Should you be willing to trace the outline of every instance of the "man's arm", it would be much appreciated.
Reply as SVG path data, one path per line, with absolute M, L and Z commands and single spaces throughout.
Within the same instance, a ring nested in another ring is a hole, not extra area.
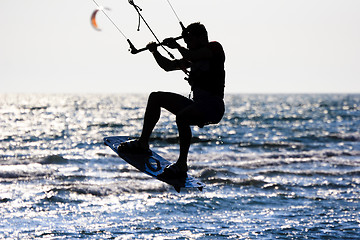
M 163 56 L 156 50 L 157 51 L 152 52 L 153 55 L 156 61 L 161 68 L 168 72 L 168 71 L 179 70 L 178 65 L 176 60 L 171 60 Z
M 177 63 L 177 60 L 171 60 L 165 57 L 158 52 L 157 49 L 156 43 L 149 43 L 147 46 L 147 47 L 154 57 L 159 66 L 166 71 L 180 70 L 178 69 L 180 69 Z

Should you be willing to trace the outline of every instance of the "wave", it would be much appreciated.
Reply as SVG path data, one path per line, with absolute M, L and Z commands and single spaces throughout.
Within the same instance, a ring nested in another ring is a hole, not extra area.
M 291 160 L 296 159 L 311 159 L 315 161 L 326 161 L 330 159 L 328 158 L 335 157 L 356 157 L 360 156 L 360 151 L 336 150 L 326 149 L 321 151 L 317 151 L 311 150 L 313 151 L 291 152 L 287 152 L 281 153 L 283 152 L 275 153 L 259 154 L 260 156 L 264 156 L 265 158 L 280 159 L 287 159 Z M 355 164 L 355 165 L 360 164 L 360 160 L 354 160 L 351 162 Z M 350 163 L 343 158 L 342 158 L 341 162 L 348 163 L 346 164 Z
M 212 167 L 230 169 L 239 169 L 246 170 L 267 168 L 272 167 L 274 168 L 294 166 L 306 170 L 310 166 L 326 166 L 327 171 L 331 171 L 335 168 L 353 168 L 360 167 L 360 151 L 355 151 L 351 152 L 345 151 L 328 150 L 326 151 L 309 151 L 293 153 L 294 152 L 276 152 L 253 154 L 255 153 L 244 153 L 218 152 L 200 154 L 198 153 L 190 153 L 189 160 L 189 165 L 197 165 L 192 167 L 196 169 L 207 167 Z M 170 159 L 176 159 L 177 155 L 175 154 L 169 154 Z
M 97 128 L 122 128 L 127 125 L 119 123 L 98 123 L 96 124 L 90 124 L 89 123 L 88 128 L 94 128 L 92 127 Z
M 163 183 L 154 181 L 145 183 L 137 180 L 127 180 L 126 183 L 120 182 L 101 184 L 79 183 L 63 184 L 60 186 L 55 186 L 44 193 L 43 201 L 68 201 L 68 197 L 67 195 L 71 193 L 82 195 L 90 195 L 98 197 L 103 197 L 113 195 L 117 195 L 137 193 L 148 192 L 152 192 L 159 193 L 168 191 L 171 187 Z
M 69 163 L 69 160 L 60 155 L 49 155 L 45 156 L 18 156 L 14 157 L 8 156 L 0 156 L 0 165 L 25 165 L 37 163 L 44 165 L 51 164 L 65 164 Z
M 294 150 L 298 149 L 302 149 L 306 146 L 304 144 L 297 142 L 288 142 L 284 141 L 270 142 L 264 141 L 266 142 L 248 142 L 244 141 L 240 143 L 239 142 L 238 146 L 242 148 L 255 149 L 261 149 L 268 150 L 275 149 L 273 150 L 280 149 L 289 149 Z M 225 139 L 222 139 L 222 140 L 225 145 L 227 144 Z
M 27 108 L 31 111 L 41 110 L 45 110 L 50 106 L 35 106 L 33 107 L 32 107 Z
M 344 177 L 349 176 L 360 176 L 360 170 L 300 170 L 294 171 L 280 170 L 264 170 L 266 171 L 261 171 L 257 172 L 257 174 L 267 176 L 296 176 L 317 177 L 336 177 L 340 176 Z
M 26 180 L 44 178 L 46 178 L 52 176 L 53 173 L 52 172 L 35 170 L 30 170 L 16 169 L 18 170 L 6 171 L 8 170 L 3 171 L 5 170 L 0 171 L 0 179 L 7 179 Z
M 0 203 L 4 203 L 12 201 L 10 198 L 0 198 Z
M 66 164 L 70 161 L 67 159 L 66 159 L 63 157 L 59 155 L 51 155 L 46 157 L 45 157 L 42 159 L 40 161 L 41 164 Z
M 328 138 L 333 140 L 344 141 L 355 142 L 360 141 L 360 133 L 332 133 L 327 136 Z
M 329 172 L 314 170 L 303 171 L 279 170 L 267 170 L 257 171 L 246 174 L 240 174 L 236 176 L 227 176 L 226 171 L 219 171 L 219 169 L 204 169 L 198 176 L 201 181 L 213 188 L 231 188 L 243 191 L 248 191 L 245 189 L 257 189 L 261 191 L 271 191 L 271 194 L 281 195 L 283 192 L 285 195 L 292 194 L 297 198 L 313 198 L 311 191 L 315 189 L 318 191 L 320 190 L 325 192 L 329 191 L 342 192 L 346 193 L 351 189 L 358 189 L 360 184 L 352 179 L 360 177 L 360 170 L 336 171 Z M 310 194 L 308 197 L 302 195 L 306 192 Z M 230 171 L 230 175 L 235 174 Z M 325 200 L 327 197 L 323 196 Z

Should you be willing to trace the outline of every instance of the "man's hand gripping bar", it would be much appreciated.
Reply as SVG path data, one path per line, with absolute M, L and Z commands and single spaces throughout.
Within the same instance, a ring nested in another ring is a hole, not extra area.
M 138 49 L 133 45 L 129 39 L 127 39 L 127 43 L 128 42 L 130 47 L 130 51 L 132 54 L 136 54 L 142 52 L 146 50 L 148 50 L 148 48 L 146 47 L 139 49 Z M 174 40 L 178 40 L 183 38 L 183 36 L 178 36 L 180 37 L 175 37 Z M 159 43 L 157 43 L 156 46 L 160 46 L 163 45 L 163 42 Z

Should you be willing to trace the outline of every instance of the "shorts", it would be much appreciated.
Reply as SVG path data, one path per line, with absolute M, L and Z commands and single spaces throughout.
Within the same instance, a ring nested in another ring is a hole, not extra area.
M 204 125 L 212 124 L 216 124 L 220 122 L 224 114 L 225 110 L 225 105 L 223 99 L 208 92 L 200 89 L 194 89 L 193 94 L 193 99 L 194 103 L 193 103 L 200 112 L 201 112 L 203 125 L 199 125 L 200 128 Z

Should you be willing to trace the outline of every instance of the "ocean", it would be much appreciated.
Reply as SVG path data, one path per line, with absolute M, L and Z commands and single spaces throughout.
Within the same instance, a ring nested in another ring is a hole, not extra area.
M 179 194 L 170 186 L 140 172 L 115 155 L 103 142 L 103 137 L 122 135 L 137 137 L 140 133 L 147 99 L 147 95 L 139 94 L 88 95 L 64 94 L 0 94 L 0 239 L 360 239 L 360 94 L 230 94 L 226 96 L 226 113 L 219 125 L 210 125 L 203 128 L 193 127 L 193 141 L 189 156 L 190 174 L 207 184 L 202 193 L 196 189 L 182 190 Z M 176 161 L 178 152 L 178 136 L 174 117 L 164 110 L 151 139 L 151 148 L 170 161 Z

